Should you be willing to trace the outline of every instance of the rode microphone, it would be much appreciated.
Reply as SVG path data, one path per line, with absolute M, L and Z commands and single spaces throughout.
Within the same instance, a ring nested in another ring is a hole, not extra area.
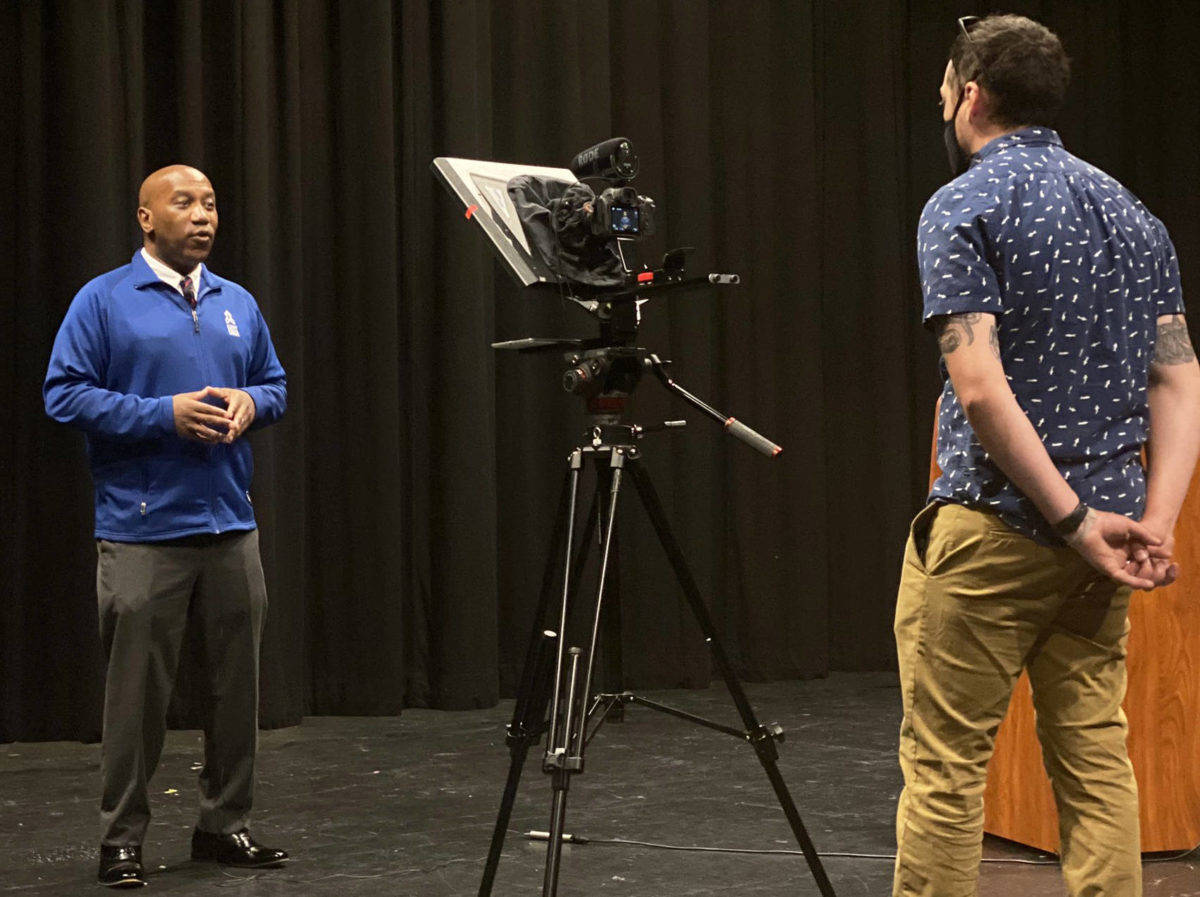
M 579 179 L 597 178 L 622 181 L 630 180 L 636 176 L 638 169 L 638 159 L 628 138 L 622 137 L 615 137 L 595 145 L 577 154 L 569 165 L 571 172 Z

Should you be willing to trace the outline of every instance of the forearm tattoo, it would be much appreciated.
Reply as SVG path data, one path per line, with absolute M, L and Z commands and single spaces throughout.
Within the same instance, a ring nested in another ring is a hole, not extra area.
M 974 344 L 976 336 L 976 329 L 984 315 L 978 312 L 971 312 L 955 315 L 944 316 L 938 325 L 937 334 L 939 349 L 943 355 L 950 355 L 961 346 Z M 1000 358 L 1000 349 L 998 329 L 993 321 L 988 334 L 989 345 L 995 357 Z
M 1158 325 L 1153 363 L 1163 365 L 1176 365 L 1193 361 L 1196 357 L 1190 338 L 1184 315 L 1172 315 L 1170 319 Z

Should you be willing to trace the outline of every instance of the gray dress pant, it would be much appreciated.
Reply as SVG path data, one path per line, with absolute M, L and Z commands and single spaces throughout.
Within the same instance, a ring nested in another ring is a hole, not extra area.
M 233 833 L 244 827 L 251 807 L 257 734 L 259 644 L 267 601 L 256 530 L 215 535 L 203 535 L 156 543 L 98 542 L 97 582 L 100 631 L 107 664 L 101 763 L 101 844 L 115 846 L 141 845 L 150 817 L 147 785 L 159 762 L 165 736 L 166 718 L 186 626 L 194 627 L 205 663 L 201 680 L 204 698 L 204 764 L 199 776 L 200 805 L 199 828 L 212 833 Z

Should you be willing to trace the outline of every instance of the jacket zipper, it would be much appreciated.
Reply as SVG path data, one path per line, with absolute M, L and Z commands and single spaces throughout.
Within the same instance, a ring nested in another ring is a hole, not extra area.
M 210 463 L 207 467 L 207 478 L 209 506 L 209 512 L 213 529 L 218 535 L 221 531 L 217 524 L 215 513 L 215 494 L 213 486 L 213 476 L 210 456 Z M 189 307 L 194 325 L 194 332 L 200 340 L 200 330 L 198 318 L 198 302 L 201 297 L 197 296 L 197 307 Z M 202 372 L 207 381 L 208 373 L 202 340 L 199 345 L 200 361 Z

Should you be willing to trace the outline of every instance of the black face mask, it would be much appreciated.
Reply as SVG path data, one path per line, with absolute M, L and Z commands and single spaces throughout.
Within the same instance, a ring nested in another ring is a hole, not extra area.
M 943 138 L 947 153 L 952 176 L 956 177 L 968 170 L 970 162 L 970 155 L 965 152 L 958 142 L 955 130 L 955 120 L 964 95 L 961 91 L 950 120 L 945 122 L 943 132 Z

